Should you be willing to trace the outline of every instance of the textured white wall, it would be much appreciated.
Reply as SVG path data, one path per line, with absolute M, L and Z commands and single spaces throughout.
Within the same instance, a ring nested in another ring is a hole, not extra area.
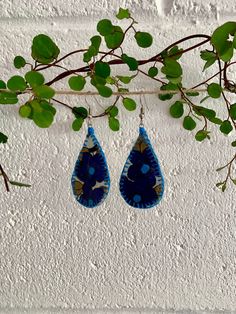
M 6 193 L 2 181 L 0 187 L 0 307 L 2 313 L 20 313 L 24 311 L 34 313 L 92 310 L 98 313 L 120 310 L 124 314 L 127 310 L 138 312 L 199 311 L 236 310 L 236 229 L 235 188 L 229 187 L 223 195 L 214 185 L 222 176 L 214 171 L 231 157 L 224 140 L 232 140 L 229 135 L 227 139 L 213 128 L 212 140 L 197 144 L 193 135 L 182 128 L 181 123 L 168 116 L 168 102 L 160 102 L 156 96 L 142 98 L 148 108 L 146 119 L 147 131 L 158 155 L 165 176 L 166 186 L 164 199 L 158 207 L 142 212 L 127 206 L 119 194 L 118 186 L 119 176 L 129 151 L 137 135 L 138 121 L 138 111 L 127 115 L 121 108 L 122 130 L 116 134 L 109 131 L 106 119 L 93 122 L 95 130 L 107 157 L 111 176 L 111 191 L 104 205 L 94 209 L 83 208 L 76 203 L 71 193 L 70 178 L 74 164 L 86 134 L 86 126 L 79 134 L 71 131 L 72 114 L 59 106 L 56 121 L 48 130 L 39 129 L 29 121 L 19 118 L 16 106 L 0 107 L 0 126 L 9 136 L 9 144 L 0 147 L 1 162 L 12 178 L 32 183 L 32 189 L 11 188 L 11 193 Z M 215 27 L 227 20 L 235 20 L 236 1 L 171 0 L 77 1 L 44 1 L 9 0 L 0 2 L 0 56 L 1 78 L 6 79 L 16 72 L 11 65 L 15 55 L 20 54 L 30 57 L 31 38 L 38 33 L 46 33 L 52 36 L 61 48 L 62 54 L 89 44 L 89 39 L 96 31 L 96 21 L 100 18 L 113 18 L 119 6 L 130 8 L 141 27 L 151 32 L 155 38 L 153 47 L 149 52 L 138 50 L 136 44 L 128 41 L 127 50 L 133 55 L 143 57 L 156 53 L 172 42 L 186 35 L 204 32 L 210 34 Z M 190 54 L 190 63 L 185 56 L 182 63 L 186 72 L 185 81 L 188 87 L 206 74 L 201 73 L 202 64 L 195 54 Z M 152 88 L 154 84 L 143 78 L 135 84 L 135 88 Z M 84 99 L 61 97 L 73 105 L 87 105 Z M 94 99 L 86 97 L 94 113 L 102 110 Z M 97 99 L 101 106 L 108 105 L 110 100 Z M 71 58 L 66 65 L 75 66 L 77 58 Z M 220 109 L 220 100 L 214 106 Z

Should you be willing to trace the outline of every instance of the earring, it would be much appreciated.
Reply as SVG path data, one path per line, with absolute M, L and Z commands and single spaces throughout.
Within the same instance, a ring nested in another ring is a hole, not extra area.
M 160 167 L 158 159 L 153 149 L 143 124 L 144 109 L 141 105 L 140 118 L 139 135 L 128 157 L 123 169 L 120 180 L 120 192 L 125 201 L 131 206 L 137 208 L 151 208 L 159 203 L 164 193 L 164 179 Z
M 104 201 L 108 194 L 110 186 L 110 180 L 108 168 L 105 156 L 103 151 L 95 135 L 91 122 L 92 117 L 89 109 L 88 124 L 88 132 L 81 151 L 80 152 L 77 160 L 75 166 L 72 176 L 71 181 L 73 193 L 77 201 L 82 205 L 86 207 L 92 208 L 98 206 Z

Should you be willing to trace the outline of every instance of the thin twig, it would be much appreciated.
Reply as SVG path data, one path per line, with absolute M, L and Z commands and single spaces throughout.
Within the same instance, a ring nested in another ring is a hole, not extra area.
M 6 191 L 9 192 L 10 191 L 8 181 L 9 183 L 9 179 L 2 167 L 0 163 L 0 175 L 2 175 L 4 180 L 5 188 L 6 186 Z

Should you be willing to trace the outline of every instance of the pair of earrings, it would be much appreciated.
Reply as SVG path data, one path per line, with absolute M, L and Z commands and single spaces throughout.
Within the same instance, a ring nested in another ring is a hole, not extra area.
M 164 180 L 157 157 L 153 149 L 143 124 L 144 109 L 141 106 L 140 118 L 139 135 L 127 159 L 122 172 L 119 185 L 121 194 L 125 201 L 131 206 L 137 208 L 149 208 L 158 204 L 163 196 L 164 188 Z M 91 124 L 91 116 L 89 116 L 88 131 L 86 138 L 75 165 L 71 180 L 73 193 L 77 201 L 82 205 L 90 208 L 98 206 L 104 201 L 108 194 L 110 185 L 110 178 L 106 159 L 103 151 L 94 133 L 94 130 Z

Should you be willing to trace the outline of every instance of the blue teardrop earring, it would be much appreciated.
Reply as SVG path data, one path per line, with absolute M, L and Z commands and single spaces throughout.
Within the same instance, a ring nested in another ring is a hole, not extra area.
M 91 208 L 95 207 L 99 205 L 104 201 L 108 194 L 110 186 L 110 180 L 108 168 L 105 156 L 100 144 L 95 135 L 91 122 L 92 117 L 89 111 L 88 122 L 88 132 L 82 148 L 77 159 L 71 179 L 71 182 L 73 193 L 77 201 L 82 205 L 86 207 Z
M 160 167 L 158 159 L 153 149 L 143 124 L 144 109 L 141 105 L 140 118 L 139 135 L 128 157 L 123 169 L 120 179 L 120 192 L 125 201 L 131 206 L 137 208 L 150 208 L 157 205 L 161 201 L 164 191 L 164 179 Z

